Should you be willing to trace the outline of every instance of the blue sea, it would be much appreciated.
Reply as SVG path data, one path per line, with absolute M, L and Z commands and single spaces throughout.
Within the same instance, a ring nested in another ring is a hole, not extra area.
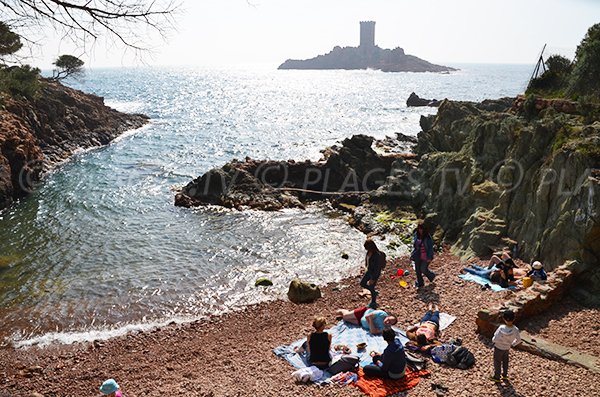
M 190 321 L 262 301 L 283 298 L 290 280 L 296 276 L 322 285 L 359 272 L 363 257 L 363 234 L 348 226 L 346 217 L 322 204 L 305 209 L 274 212 L 238 211 L 212 207 L 192 209 L 174 207 L 174 192 L 195 177 L 234 158 L 318 160 L 323 149 L 357 133 L 382 138 L 400 133 L 417 135 L 420 115 L 436 113 L 434 108 L 406 108 L 406 99 L 414 90 L 420 97 L 477 101 L 523 93 L 532 69 L 531 65 L 453 65 L 461 70 L 448 74 L 414 73 L 384 73 L 377 71 L 280 71 L 273 68 L 231 69 L 163 68 L 89 69 L 83 81 L 68 81 L 67 85 L 104 97 L 105 104 L 125 112 L 143 113 L 151 117 L 150 125 L 128 132 L 107 146 L 81 152 L 49 173 L 33 194 L 0 213 L 0 345 L 22 346 L 102 339 L 175 321 Z M 255 288 L 254 281 L 264 275 L 276 284 L 269 288 Z

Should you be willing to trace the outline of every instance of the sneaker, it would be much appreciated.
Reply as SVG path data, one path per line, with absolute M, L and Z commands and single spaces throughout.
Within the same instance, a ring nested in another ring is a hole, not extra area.
M 418 289 L 422 287 L 418 282 L 415 282 L 414 287 Z
M 434 272 L 430 272 L 434 275 L 430 278 L 429 279 L 430 282 L 434 282 L 435 278 L 436 278 L 436 274 Z
M 490 376 L 490 378 L 489 379 L 494 382 L 496 383 L 500 383 L 501 381 L 502 380 L 494 377 L 495 376 Z

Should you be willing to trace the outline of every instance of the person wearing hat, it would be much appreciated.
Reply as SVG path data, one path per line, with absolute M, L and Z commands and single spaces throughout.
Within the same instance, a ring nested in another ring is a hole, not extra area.
M 107 379 L 100 387 L 100 392 L 104 395 L 106 395 L 110 397 L 122 397 L 122 393 L 119 389 L 119 385 L 117 383 L 114 379 Z
M 537 281 L 546 281 L 547 279 L 547 275 L 545 271 L 541 262 L 539 261 L 534 261 L 532 265 L 532 268 L 527 274 L 528 277 L 531 277 L 532 280 Z

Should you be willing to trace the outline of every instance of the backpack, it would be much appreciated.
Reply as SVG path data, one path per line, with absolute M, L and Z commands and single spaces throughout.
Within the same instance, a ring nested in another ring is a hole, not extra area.
M 359 356 L 353 355 L 349 355 L 346 354 L 342 355 L 334 362 L 331 365 L 327 370 L 334 375 L 341 372 L 346 372 L 350 371 L 353 372 L 357 372 L 360 360 Z
M 431 349 L 431 354 L 432 360 L 436 363 L 445 363 L 448 361 L 448 357 L 457 347 L 452 344 L 442 344 L 444 345 L 437 346 Z
M 450 366 L 455 368 L 464 369 L 469 368 L 474 365 L 475 361 L 475 357 L 469 350 L 462 346 L 458 346 L 452 353 L 447 356 L 446 363 Z
M 379 252 L 378 264 L 381 272 L 382 271 L 383 271 L 386 266 L 387 262 L 386 254 L 384 252 L 380 251 Z

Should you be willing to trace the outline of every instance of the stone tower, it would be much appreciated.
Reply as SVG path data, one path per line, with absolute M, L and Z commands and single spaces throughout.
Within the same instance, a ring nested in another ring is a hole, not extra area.
M 374 41 L 375 33 L 375 21 L 360 21 L 360 47 L 365 48 L 371 48 L 375 46 L 375 39 Z

